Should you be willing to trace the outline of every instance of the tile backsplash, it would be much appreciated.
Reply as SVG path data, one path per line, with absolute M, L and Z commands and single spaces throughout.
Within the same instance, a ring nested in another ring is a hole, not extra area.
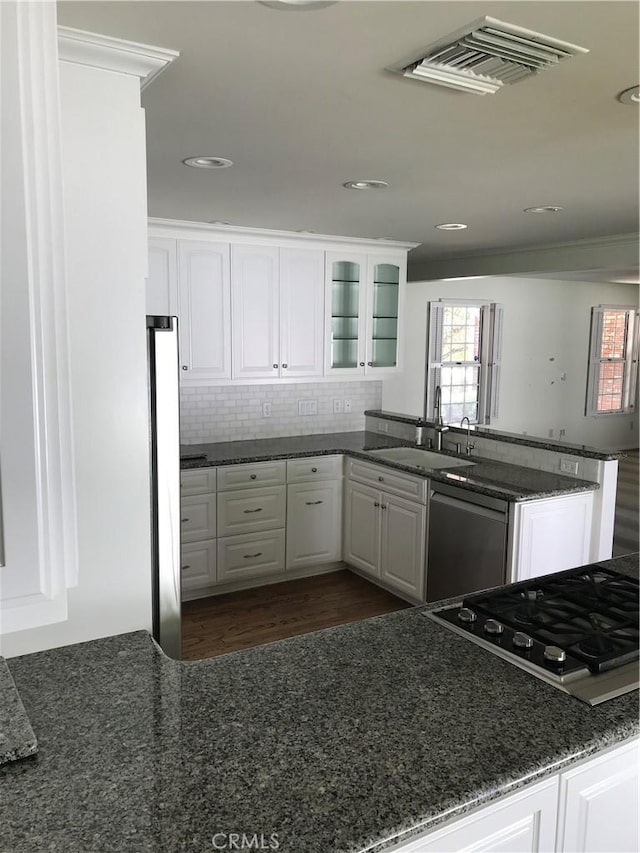
M 206 386 L 181 388 L 180 396 L 181 444 L 192 444 L 286 436 L 363 430 L 365 426 L 364 410 L 381 408 L 382 381 L 351 381 L 345 382 L 308 383 L 279 385 L 271 384 L 232 386 Z M 317 414 L 299 415 L 299 401 L 305 401 L 311 409 L 317 408 Z M 263 413 L 264 404 L 270 404 L 270 416 L 265 417 Z M 350 403 L 351 412 L 344 412 L 345 400 Z M 334 401 L 339 401 L 340 412 L 334 412 Z

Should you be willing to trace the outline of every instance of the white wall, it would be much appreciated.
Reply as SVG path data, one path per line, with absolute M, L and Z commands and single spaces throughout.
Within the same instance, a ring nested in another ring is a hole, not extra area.
M 499 418 L 491 425 L 500 430 L 533 435 L 558 439 L 560 430 L 565 429 L 565 441 L 605 448 L 621 448 L 638 446 L 637 416 L 584 417 L 591 307 L 600 304 L 638 305 L 638 289 L 632 285 L 529 279 L 504 276 L 454 282 L 440 281 L 408 283 L 405 304 L 404 372 L 401 376 L 383 380 L 383 410 L 422 415 L 424 400 L 425 359 L 427 303 L 440 298 L 466 298 L 502 302 L 505 307 Z M 559 378 L 565 372 L 566 380 Z
M 144 113 L 141 108 L 138 78 L 62 62 L 61 85 L 64 198 L 68 284 L 67 298 L 78 510 L 79 584 L 68 591 L 68 621 L 40 628 L 4 635 L 1 653 L 10 656 L 151 626 L 148 423 L 147 416 L 145 311 L 146 221 L 146 178 Z

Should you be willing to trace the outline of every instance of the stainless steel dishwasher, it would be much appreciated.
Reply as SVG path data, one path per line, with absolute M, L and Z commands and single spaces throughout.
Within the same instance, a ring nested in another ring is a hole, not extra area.
M 507 532 L 508 528 L 508 502 L 466 490 L 439 484 L 432 484 L 429 507 L 428 553 L 426 587 L 428 601 L 460 596 L 506 583 Z

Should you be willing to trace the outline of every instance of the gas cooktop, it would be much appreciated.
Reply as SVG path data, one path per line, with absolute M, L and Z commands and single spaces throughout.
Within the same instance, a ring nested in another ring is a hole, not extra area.
M 536 578 L 466 597 L 460 605 L 422 613 L 534 675 L 592 705 L 636 689 L 640 683 L 638 670 L 639 648 L 639 581 L 597 565 L 591 565 Z

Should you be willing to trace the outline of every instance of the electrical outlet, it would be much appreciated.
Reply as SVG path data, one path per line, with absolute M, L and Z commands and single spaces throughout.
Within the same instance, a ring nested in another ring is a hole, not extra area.
M 382 421 L 380 423 L 379 421 L 377 428 L 378 432 L 383 433 L 387 433 L 388 431 L 388 423 L 383 421 Z
M 565 437 L 566 433 L 566 429 L 562 428 L 559 431 L 559 438 L 561 439 Z
M 345 399 L 344 402 L 344 414 L 351 413 L 351 400 L 349 399 Z
M 333 412 L 334 414 L 338 414 L 343 412 L 343 401 L 340 399 L 334 399 L 333 402 Z
M 272 411 L 272 406 L 271 402 L 263 402 L 262 407 L 262 413 L 263 417 L 271 417 Z
M 298 416 L 317 415 L 318 411 L 317 400 L 298 400 Z
M 564 473 L 574 475 L 578 475 L 578 461 L 572 459 L 562 458 L 560 460 L 560 470 Z

